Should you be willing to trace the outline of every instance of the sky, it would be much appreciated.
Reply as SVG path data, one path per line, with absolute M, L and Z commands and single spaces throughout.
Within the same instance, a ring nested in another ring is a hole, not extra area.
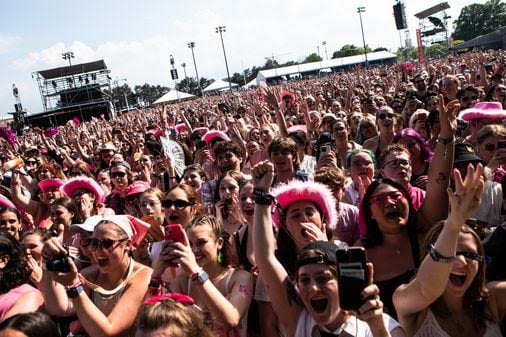
M 220 37 L 214 30 L 219 26 L 227 27 L 223 37 L 231 75 L 244 69 L 263 65 L 268 57 L 274 57 L 280 63 L 292 60 L 301 61 L 311 53 L 316 53 L 319 46 L 321 56 L 325 59 L 325 40 L 329 58 L 345 44 L 363 45 L 357 7 L 366 7 L 362 17 L 366 44 L 372 48 L 384 47 L 395 52 L 401 44 L 393 15 L 394 0 L 217 0 L 210 1 L 202 0 L 89 0 L 85 1 L 63 0 L 2 0 L 0 15 L 0 118 L 14 110 L 15 99 L 12 93 L 12 84 L 16 84 L 24 108 L 29 114 L 42 112 L 42 102 L 36 81 L 32 77 L 33 72 L 67 65 L 61 54 L 67 51 L 74 52 L 73 64 L 103 59 L 111 73 L 111 77 L 121 85 L 126 82 L 131 88 L 146 83 L 173 87 L 174 83 L 170 78 L 169 54 L 173 55 L 181 78 L 185 75 L 180 64 L 185 63 L 187 76 L 195 76 L 191 52 L 187 45 L 190 41 L 195 42 L 194 50 L 199 77 L 219 79 L 227 77 Z M 413 15 L 443 1 L 437 0 L 404 0 L 411 40 L 416 44 L 415 31 L 419 22 Z M 457 19 L 463 7 L 473 3 L 484 3 L 484 0 L 447 0 L 451 7 L 447 12 L 453 21 Z

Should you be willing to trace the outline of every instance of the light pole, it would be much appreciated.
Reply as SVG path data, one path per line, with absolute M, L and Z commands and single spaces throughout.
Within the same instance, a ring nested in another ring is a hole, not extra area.
M 320 52 L 320 47 L 318 44 L 317 48 L 317 52 L 319 57 L 321 57 Z
M 74 58 L 74 53 L 70 51 L 69 51 L 62 53 L 62 57 L 64 60 L 68 60 L 69 64 L 70 67 L 71 65 L 71 59 Z
M 194 66 L 196 75 L 197 83 L 198 83 L 199 93 L 201 96 L 202 92 L 202 91 L 198 74 L 195 58 L 194 52 L 195 42 L 189 42 L 187 47 L 191 49 Z
M 223 38 L 222 33 L 226 31 L 226 27 L 224 26 L 219 26 L 217 27 L 216 28 L 216 33 L 219 33 L 220 35 L 222 46 L 225 62 L 228 80 L 229 88 L 230 92 L 232 90 L 232 86 L 231 85 L 229 71 L 227 59 L 225 50 Z
M 366 44 L 365 40 L 363 26 L 361 13 L 365 12 L 365 7 L 359 7 L 358 6 L 357 11 L 359 15 L 361 28 L 363 43 L 364 47 L 365 65 L 367 69 L 369 65 L 368 63 L 367 54 Z
M 186 67 L 186 63 L 182 63 L 181 66 L 183 69 L 185 78 L 187 78 L 185 67 Z
M 326 61 L 327 60 L 328 60 L 327 46 L 326 48 L 327 42 L 325 41 L 323 41 L 322 44 L 325 48 Z

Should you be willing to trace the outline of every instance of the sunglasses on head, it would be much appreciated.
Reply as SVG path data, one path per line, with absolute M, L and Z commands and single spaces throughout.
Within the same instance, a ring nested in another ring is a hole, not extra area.
M 194 205 L 194 203 L 188 201 L 177 199 L 179 200 L 174 200 L 166 199 L 162 201 L 162 207 L 167 208 L 169 208 L 173 206 L 178 209 L 183 209 L 190 206 Z
M 111 172 L 110 174 L 111 178 L 124 178 L 126 176 L 126 172 L 119 171 L 117 172 Z
M 371 204 L 382 205 L 384 205 L 387 201 L 388 200 L 395 202 L 396 202 L 404 198 L 404 196 L 402 192 L 398 191 L 391 191 L 393 192 L 388 192 L 379 194 L 371 197 Z
M 112 250 L 116 247 L 121 243 L 129 239 L 125 238 L 121 239 L 118 240 L 108 239 L 102 239 L 100 240 L 95 238 L 91 238 L 89 244 L 89 246 L 90 250 L 94 251 L 98 249 L 99 248 L 101 248 L 108 251 Z
M 384 114 L 380 114 L 377 116 L 381 119 L 386 119 L 388 117 L 389 119 L 393 119 L 394 118 L 394 114 L 390 113 L 382 113 Z

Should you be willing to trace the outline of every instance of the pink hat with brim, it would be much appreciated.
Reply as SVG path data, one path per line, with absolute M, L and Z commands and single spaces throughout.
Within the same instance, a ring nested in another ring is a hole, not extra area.
M 59 188 L 64 185 L 64 182 L 62 180 L 58 179 L 45 179 L 47 180 L 40 181 L 38 184 L 38 185 L 40 189 L 43 193 L 46 193 L 48 189 L 53 188 Z
M 289 133 L 300 131 L 307 133 L 307 129 L 306 125 L 298 124 L 296 125 L 294 125 L 288 128 L 287 131 Z
M 329 188 L 327 186 L 317 182 L 305 182 L 294 180 L 289 183 L 276 188 L 271 192 L 276 198 L 282 210 L 286 213 L 286 208 L 291 204 L 298 201 L 306 200 L 314 203 L 316 206 L 323 214 L 325 222 L 332 230 L 336 228 L 337 221 L 336 200 Z M 279 228 L 282 224 L 281 214 L 276 207 L 272 216 L 274 224 Z
M 75 191 L 79 189 L 84 189 L 88 190 L 92 192 L 99 203 L 103 203 L 105 198 L 105 194 L 103 190 L 99 184 L 94 180 L 88 177 L 75 177 L 77 178 L 72 178 L 67 181 L 63 186 L 63 191 L 65 195 L 71 198 Z
M 220 138 L 226 141 L 230 141 L 230 139 L 224 132 L 216 130 L 212 130 L 210 131 L 209 131 L 204 135 L 202 139 L 205 141 L 208 147 L 210 146 L 210 142 L 215 138 Z
M 175 125 L 175 129 L 178 134 L 182 131 L 185 130 L 187 130 L 187 126 L 183 123 Z
M 102 221 L 99 223 L 105 222 L 109 222 L 113 223 L 122 229 L 127 235 L 129 239 L 131 239 L 134 244 L 140 244 L 144 238 L 151 225 L 143 221 L 130 215 L 108 215 L 103 217 Z
M 286 91 L 285 91 L 281 93 L 280 98 L 282 100 L 283 100 L 285 96 L 290 97 L 290 98 L 292 105 L 295 101 L 296 100 L 294 94 L 290 92 Z
M 151 187 L 149 183 L 144 181 L 136 181 L 127 187 L 127 196 L 141 193 L 145 191 Z
M 15 204 L 13 202 L 3 195 L 0 194 L 0 207 L 3 208 L 16 208 Z
M 470 121 L 474 119 L 486 119 L 499 120 L 506 119 L 506 110 L 503 110 L 501 103 L 497 102 L 477 102 L 473 108 L 466 109 L 460 112 L 459 118 L 465 121 Z

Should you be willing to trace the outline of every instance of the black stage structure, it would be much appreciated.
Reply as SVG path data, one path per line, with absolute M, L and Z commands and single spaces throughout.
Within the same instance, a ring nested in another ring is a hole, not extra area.
M 111 96 L 112 91 L 111 82 L 110 71 L 103 60 L 86 63 L 78 64 L 35 72 L 33 76 L 37 81 L 43 104 L 44 112 L 26 116 L 27 123 L 32 126 L 38 126 L 44 128 L 52 126 L 62 125 L 76 117 L 83 121 L 91 120 L 92 117 L 100 118 L 101 115 L 108 119 L 112 117 L 114 113 Z

